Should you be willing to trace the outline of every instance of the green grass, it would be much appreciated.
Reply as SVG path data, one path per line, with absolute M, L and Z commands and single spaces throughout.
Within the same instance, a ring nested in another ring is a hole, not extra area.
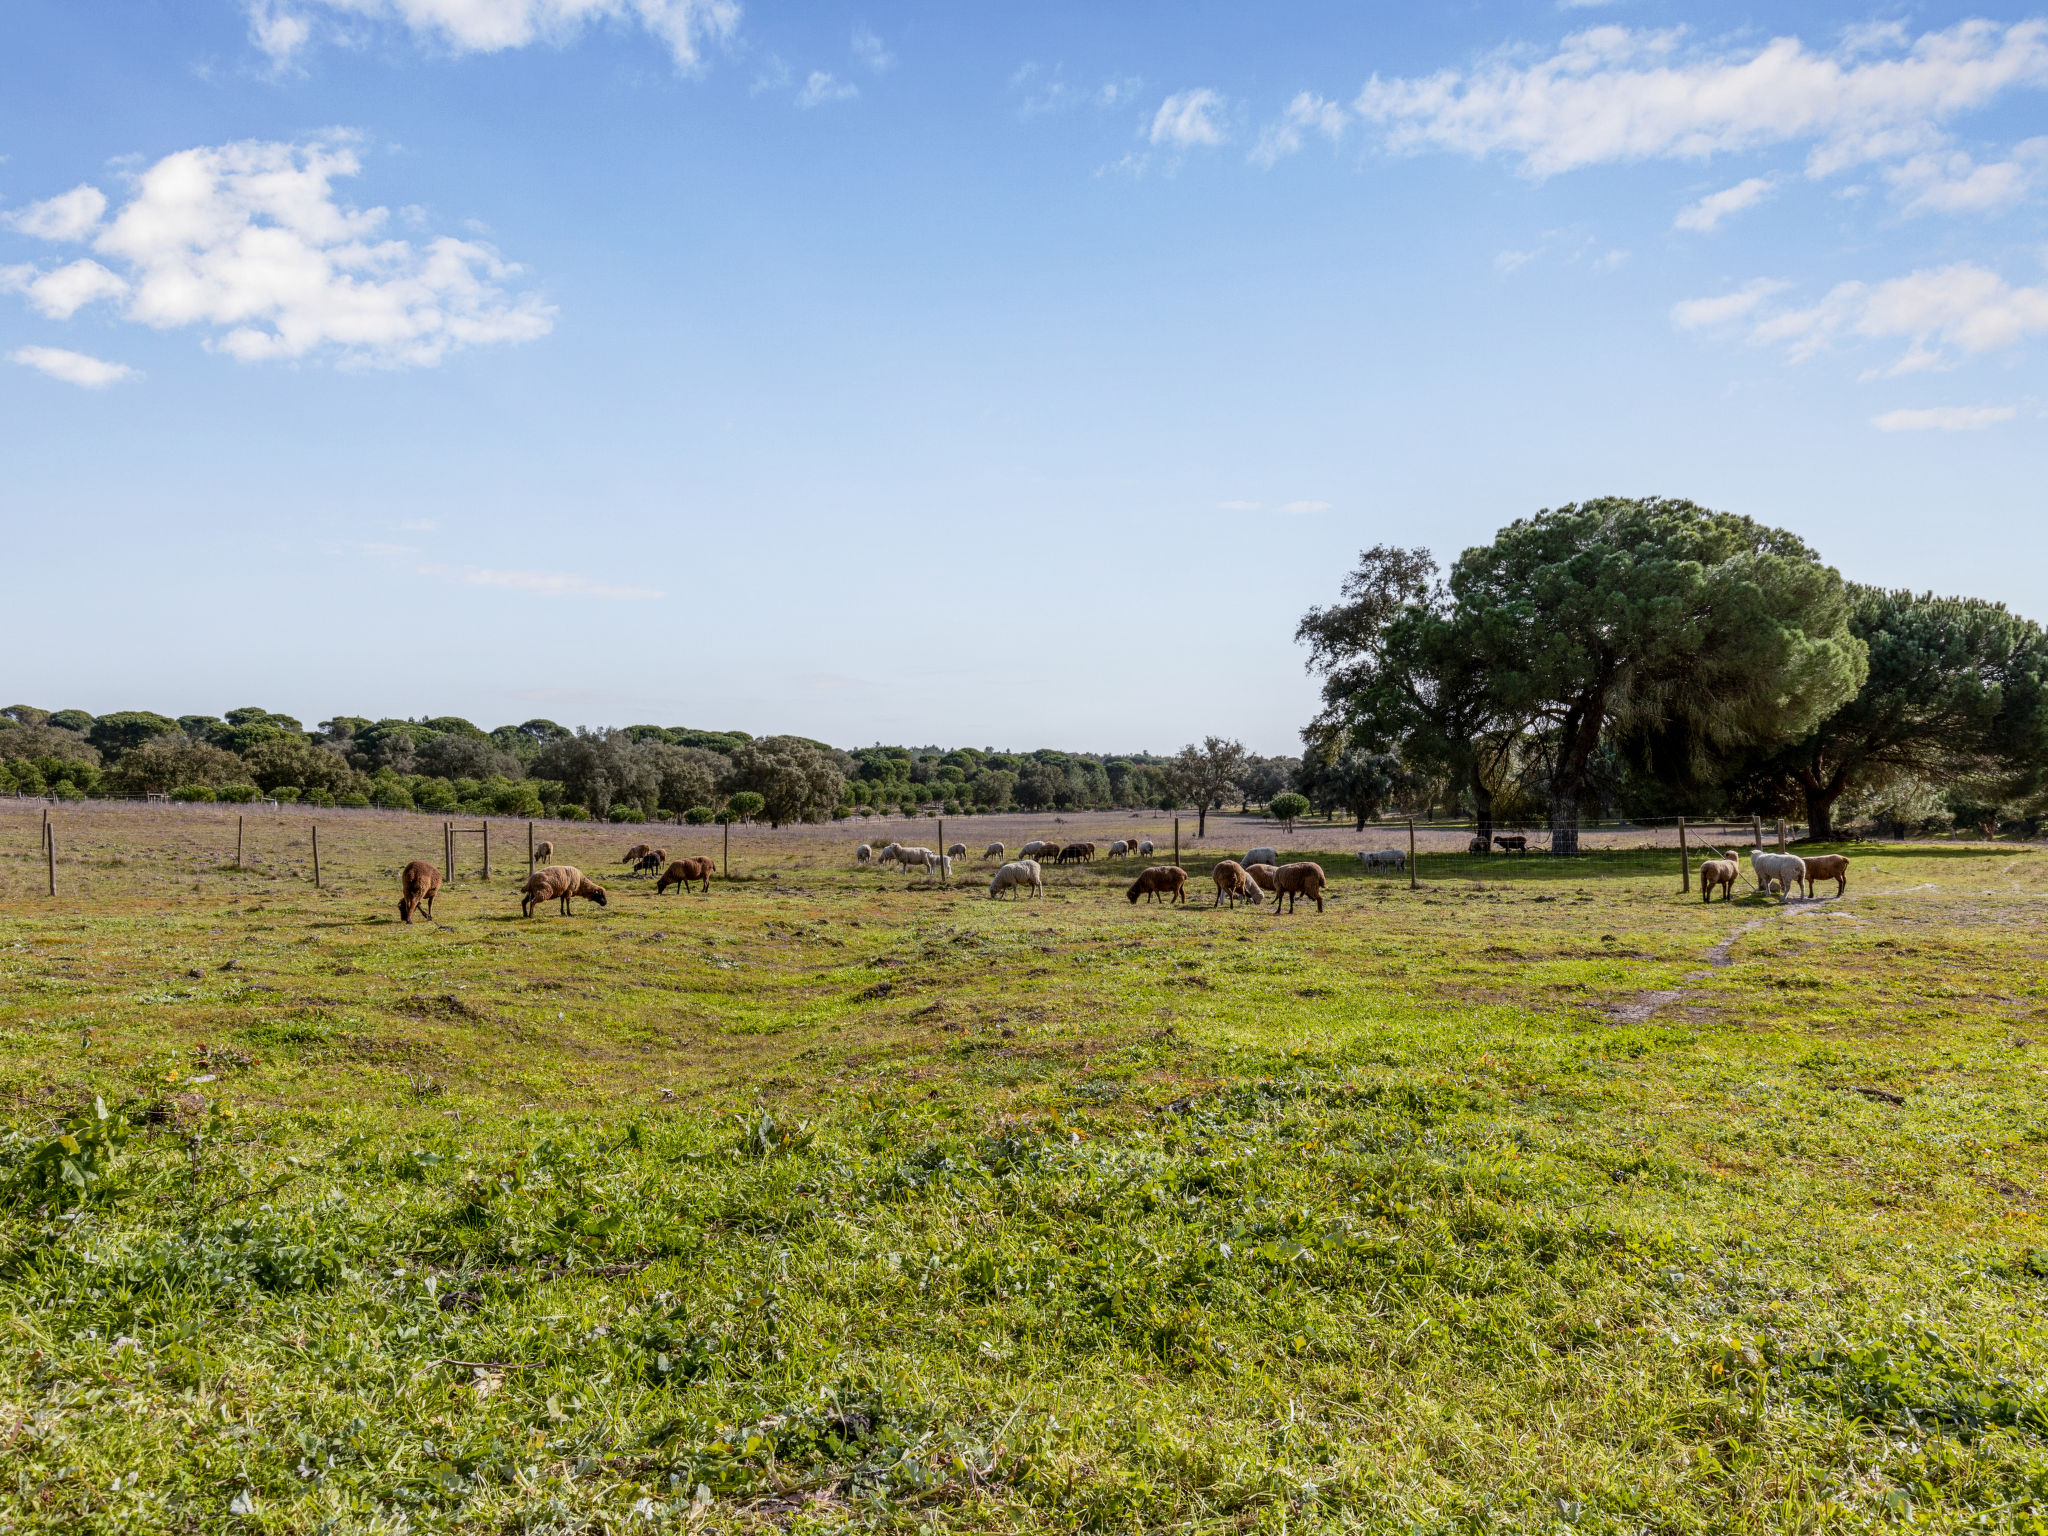
M 1701 904 L 1666 877 L 1402 883 L 1341 875 L 1327 914 L 1130 907 L 1122 869 L 1059 871 L 1039 904 L 849 870 L 838 838 L 787 837 L 706 899 L 615 879 L 611 907 L 519 921 L 510 881 L 456 883 L 431 926 L 396 923 L 400 821 L 364 829 L 322 893 L 279 857 L 226 873 L 197 856 L 97 854 L 82 828 L 59 900 L 30 896 L 31 858 L 0 859 L 11 888 L 0 946 L 0 1088 L 6 1095 L 0 1513 L 6 1531 L 559 1531 L 947 1526 L 967 1530 L 1791 1531 L 2048 1528 L 2048 1245 L 2038 1213 L 2048 1161 L 2048 885 L 2038 856 L 2011 849 L 1858 848 L 1846 902 Z

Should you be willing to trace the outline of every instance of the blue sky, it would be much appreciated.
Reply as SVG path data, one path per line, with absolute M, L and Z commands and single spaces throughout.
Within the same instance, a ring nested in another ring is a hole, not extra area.
M 713 0 L 12 1 L 0 22 L 0 487 L 13 568 L 11 696 L 49 708 L 410 714 L 791 730 L 832 740 L 1167 750 L 1212 731 L 1285 752 L 1315 702 L 1291 630 L 1367 544 L 1428 544 L 1446 561 L 1516 515 L 1596 494 L 1678 494 L 1795 529 L 1853 579 L 1980 594 L 2040 617 L 2048 447 L 2048 9 L 1971 6 L 1462 5 L 778 5 Z

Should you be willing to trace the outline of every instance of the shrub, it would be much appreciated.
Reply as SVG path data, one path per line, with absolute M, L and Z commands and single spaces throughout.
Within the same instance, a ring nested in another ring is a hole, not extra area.
M 291 804 L 297 802 L 300 798 L 302 793 L 299 787 L 293 786 L 280 786 L 272 790 L 269 797 L 281 804 Z
M 572 803 L 564 803 L 558 807 L 556 814 L 559 819 L 574 822 L 581 822 L 589 819 L 589 813 L 583 806 Z
M 415 808 L 414 798 L 405 785 L 394 780 L 385 780 L 376 784 L 369 800 L 379 808 L 397 810 L 410 810 Z
M 728 808 L 731 814 L 743 821 L 761 813 L 766 803 L 763 794 L 751 791 L 740 791 L 729 797 Z
M 337 797 L 333 803 L 339 807 L 356 809 L 368 807 L 371 803 L 368 795 L 358 792 L 351 792 Z
M 235 784 L 222 787 L 216 791 L 216 798 L 223 802 L 244 804 L 253 802 L 257 798 L 258 790 L 254 784 Z
M 684 821 L 690 825 L 703 825 L 713 822 L 716 813 L 709 807 L 697 804 L 684 812 Z
M 864 819 L 869 817 L 874 814 L 874 806 L 863 803 L 857 807 L 857 814 Z
M 57 782 L 51 786 L 51 793 L 55 798 L 65 801 L 82 801 L 85 797 L 85 791 L 73 782 L 67 780 Z
M 542 814 L 544 807 L 539 794 L 532 783 L 521 781 L 493 790 L 492 805 L 498 815 L 532 818 Z
M 1307 798 L 1297 793 L 1290 792 L 1274 796 L 1268 803 L 1268 815 L 1291 828 L 1295 820 L 1308 813 L 1311 807 Z
M 300 798 L 303 803 L 319 807 L 333 807 L 336 803 L 335 795 L 329 790 L 317 787 L 305 790 Z
M 14 786 L 19 793 L 27 795 L 40 795 L 46 792 L 47 786 L 40 772 L 33 763 L 24 760 L 12 763 Z
M 170 791 L 171 800 L 182 802 L 198 802 L 209 803 L 216 800 L 216 792 L 211 786 L 188 784 L 177 787 Z
M 848 818 L 852 814 L 850 808 L 843 806 L 836 806 L 831 813 L 831 819 L 835 821 L 842 821 Z
M 610 813 L 610 820 L 615 823 L 643 823 L 647 820 L 645 813 L 636 807 L 615 804 Z

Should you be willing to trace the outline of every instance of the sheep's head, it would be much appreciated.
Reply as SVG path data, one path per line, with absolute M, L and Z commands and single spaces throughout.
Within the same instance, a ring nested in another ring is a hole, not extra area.
M 592 887 L 587 894 L 588 898 L 601 907 L 608 906 L 606 891 L 601 887 Z

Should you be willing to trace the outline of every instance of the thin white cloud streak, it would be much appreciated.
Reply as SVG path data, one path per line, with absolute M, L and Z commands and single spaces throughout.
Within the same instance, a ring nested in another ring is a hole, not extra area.
M 332 136 L 304 144 L 248 142 L 187 150 L 167 156 L 134 177 L 132 197 L 108 219 L 82 224 L 86 187 L 63 195 L 78 217 L 43 217 L 34 204 L 31 220 L 67 241 L 89 240 L 94 255 L 45 271 L 33 266 L 0 268 L 0 288 L 21 292 L 43 315 L 65 319 L 90 303 L 107 302 L 124 318 L 162 330 L 205 327 L 209 346 L 245 362 L 331 354 L 347 365 L 431 366 L 459 347 L 535 339 L 551 330 L 554 311 L 533 294 L 513 295 L 504 285 L 520 272 L 485 244 L 442 236 L 419 245 L 386 236 L 387 210 L 349 208 L 335 200 L 333 181 L 360 173 L 360 161 L 346 137 Z
M 1834 53 L 1815 52 L 1795 37 L 1780 37 L 1752 51 L 1688 51 L 1683 32 L 1600 27 L 1571 36 L 1550 56 L 1530 64 L 1509 53 L 1472 70 L 1448 69 L 1423 78 L 1371 79 L 1352 105 L 1359 119 L 1381 126 L 1387 146 L 1397 152 L 1447 151 L 1482 158 L 1498 154 L 1516 158 L 1528 174 L 1541 177 L 1596 164 L 1662 158 L 1696 159 L 1783 143 L 1811 142 L 1808 168 L 1814 175 L 1938 148 L 1944 124 L 1957 115 L 1987 106 L 2009 91 L 2048 86 L 2048 21 L 2037 19 L 2006 25 L 1976 19 L 1908 41 L 1896 29 L 1846 43 Z
M 4 222 L 16 230 L 39 239 L 58 241 L 82 241 L 92 232 L 105 212 L 107 201 L 100 189 L 82 183 L 70 191 L 30 205 L 19 212 L 6 216 Z
M 1908 341 L 1907 351 L 1884 372 L 1895 376 L 1949 365 L 1952 350 L 1974 355 L 2004 349 L 2048 331 L 2048 286 L 2014 286 L 1997 273 L 1970 261 L 1873 284 L 1856 281 L 1840 283 L 1813 305 L 1769 311 L 1763 302 L 1785 286 L 1761 279 L 1732 294 L 1684 302 L 1673 307 L 1672 320 L 1680 330 L 1697 330 L 1746 321 L 1748 341 L 1759 346 L 1783 346 L 1793 361 L 1808 359 L 1844 338 Z
M 1301 149 L 1305 134 L 1316 133 L 1334 145 L 1342 140 L 1349 117 L 1342 105 L 1311 92 L 1300 92 L 1291 102 L 1280 120 L 1264 128 L 1248 158 L 1255 164 L 1268 168 Z
M 665 592 L 655 588 L 607 583 L 576 573 L 429 564 L 417 567 L 417 573 L 463 585 L 502 589 L 545 598 L 573 597 L 614 601 L 640 601 L 664 598 Z
M 1218 119 L 1225 106 L 1224 98 L 1214 89 L 1198 88 L 1169 95 L 1155 112 L 1149 131 L 1149 141 L 1153 146 L 1177 149 L 1221 146 L 1227 139 L 1227 132 Z
M 2014 419 L 2018 409 L 2010 406 L 1996 407 L 1944 407 L 1893 410 L 1873 417 L 1871 423 L 1881 431 L 1889 433 L 1921 431 L 1974 431 Z
M 889 69 L 895 62 L 894 56 L 888 51 L 878 36 L 870 29 L 864 26 L 855 28 L 851 41 L 851 50 L 856 60 L 874 72 L 881 73 Z
M 504 51 L 538 44 L 565 45 L 594 23 L 621 23 L 638 26 L 664 44 L 680 70 L 699 69 L 705 47 L 729 39 L 737 30 L 742 10 L 735 0 L 247 0 L 251 40 L 279 66 L 290 64 L 313 39 L 316 21 L 345 29 L 348 23 L 402 27 L 421 42 L 457 53 Z
M 87 389 L 100 389 L 141 375 L 134 368 L 69 350 L 42 346 L 23 346 L 7 354 L 9 362 L 32 368 L 56 380 Z
M 2048 137 L 2035 137 L 2015 145 L 2008 160 L 1979 165 L 1970 154 L 1960 151 L 1919 155 L 1885 172 L 1885 177 L 1908 215 L 1993 213 L 2021 202 L 2048 173 Z
M 851 83 L 838 81 L 831 73 L 824 71 L 812 71 L 796 99 L 796 104 L 801 108 L 807 110 L 831 103 L 852 99 L 859 95 L 858 87 Z
M 1752 177 L 1722 190 L 1706 195 L 1680 211 L 1674 220 L 1674 228 L 1697 232 L 1711 232 L 1730 216 L 1755 206 L 1771 194 L 1775 184 L 1767 177 Z

